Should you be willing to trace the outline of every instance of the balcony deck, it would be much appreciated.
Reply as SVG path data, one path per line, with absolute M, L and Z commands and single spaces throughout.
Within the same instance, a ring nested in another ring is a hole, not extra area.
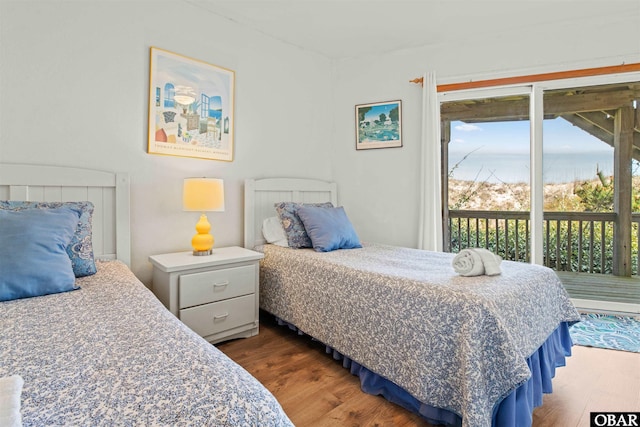
M 555 270 L 576 306 L 582 310 L 631 314 L 640 314 L 640 251 L 637 246 L 640 241 L 640 214 L 634 213 L 631 217 L 631 276 L 613 274 L 616 255 L 614 240 L 614 223 L 617 215 L 610 213 L 575 212 L 544 212 L 543 264 Z M 495 252 L 504 259 L 523 262 L 530 262 L 530 235 L 529 212 L 515 211 L 491 211 L 449 210 L 447 224 L 445 228 L 445 251 L 457 252 L 468 247 L 485 247 Z
M 594 311 L 599 311 L 629 314 L 640 314 L 640 277 L 635 276 L 629 277 L 622 277 L 605 274 L 599 274 L 568 272 L 557 272 L 574 304 L 580 309 Z

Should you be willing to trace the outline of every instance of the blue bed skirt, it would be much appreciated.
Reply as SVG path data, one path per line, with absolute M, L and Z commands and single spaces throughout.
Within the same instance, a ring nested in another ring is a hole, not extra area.
M 532 413 L 536 407 L 542 405 L 543 393 L 552 393 L 552 379 L 555 375 L 556 367 L 565 366 L 565 358 L 571 355 L 572 341 L 569 332 L 569 323 L 563 321 L 541 346 L 526 360 L 532 373 L 531 378 L 496 404 L 493 411 L 492 426 L 497 427 L 523 427 L 532 425 Z M 431 424 L 443 424 L 449 426 L 462 426 L 461 416 L 445 409 L 433 407 L 421 402 L 394 383 L 380 376 L 328 346 L 326 346 L 326 352 L 332 355 L 334 359 L 342 361 L 343 366 L 359 377 L 363 391 L 373 395 L 380 395 L 414 413 L 418 414 Z M 279 325 L 286 325 L 300 334 L 305 334 L 287 322 L 277 319 Z

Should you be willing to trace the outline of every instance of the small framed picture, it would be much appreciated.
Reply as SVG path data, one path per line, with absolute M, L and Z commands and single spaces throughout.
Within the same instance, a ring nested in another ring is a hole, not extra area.
M 356 150 L 361 150 L 383 148 L 402 147 L 402 115 L 401 100 L 355 105 L 356 125 Z

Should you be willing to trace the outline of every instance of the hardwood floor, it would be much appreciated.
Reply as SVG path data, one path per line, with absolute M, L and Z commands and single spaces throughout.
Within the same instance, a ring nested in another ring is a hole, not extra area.
M 417 416 L 379 396 L 372 396 L 361 391 L 359 380 L 324 351 L 324 346 L 275 323 L 267 316 L 262 316 L 259 336 L 222 343 L 216 346 L 242 366 L 266 386 L 277 398 L 295 426 L 431 426 Z M 545 395 L 543 405 L 534 411 L 533 427 L 560 427 L 589 426 L 589 412 L 594 411 L 640 411 L 640 354 L 634 353 L 574 346 L 573 355 L 567 359 L 567 366 L 556 369 L 553 394 Z

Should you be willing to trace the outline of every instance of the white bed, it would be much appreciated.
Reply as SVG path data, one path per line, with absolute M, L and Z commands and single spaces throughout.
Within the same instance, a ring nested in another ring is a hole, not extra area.
M 0 200 L 17 200 L 50 202 L 73 201 L 90 201 L 94 204 L 93 221 L 93 248 L 96 258 L 105 259 L 119 259 L 130 267 L 130 239 L 129 178 L 127 174 L 86 169 L 41 165 L 9 164 L 0 164 Z
M 572 347 L 567 325 L 580 318 L 555 273 L 547 268 L 503 261 L 501 276 L 464 278 L 455 274 L 451 265 L 454 255 L 362 242 L 363 248 L 318 252 L 311 249 L 293 249 L 266 243 L 261 233 L 262 221 L 275 215 L 274 205 L 283 201 L 304 203 L 337 202 L 336 185 L 322 180 L 278 179 L 245 180 L 245 247 L 264 251 L 265 257 L 261 262 L 260 306 L 280 320 L 326 344 L 331 352 L 360 377 L 364 391 L 382 395 L 433 422 L 467 426 L 522 426 L 531 424 L 533 409 L 542 403 L 542 393 L 551 392 L 551 380 L 557 366 L 563 366 Z
M 66 202 L 91 201 L 95 207 L 93 219 L 93 246 L 97 269 L 95 274 L 75 279 L 76 290 L 0 302 L 0 378 L 23 379 L 17 415 L 25 426 L 59 425 L 206 425 L 228 426 L 247 425 L 292 426 L 291 422 L 271 393 L 246 371 L 183 324 L 162 305 L 128 268 L 130 258 L 129 221 L 129 180 L 126 174 L 49 166 L 0 164 L 0 200 L 28 200 L 42 202 Z

